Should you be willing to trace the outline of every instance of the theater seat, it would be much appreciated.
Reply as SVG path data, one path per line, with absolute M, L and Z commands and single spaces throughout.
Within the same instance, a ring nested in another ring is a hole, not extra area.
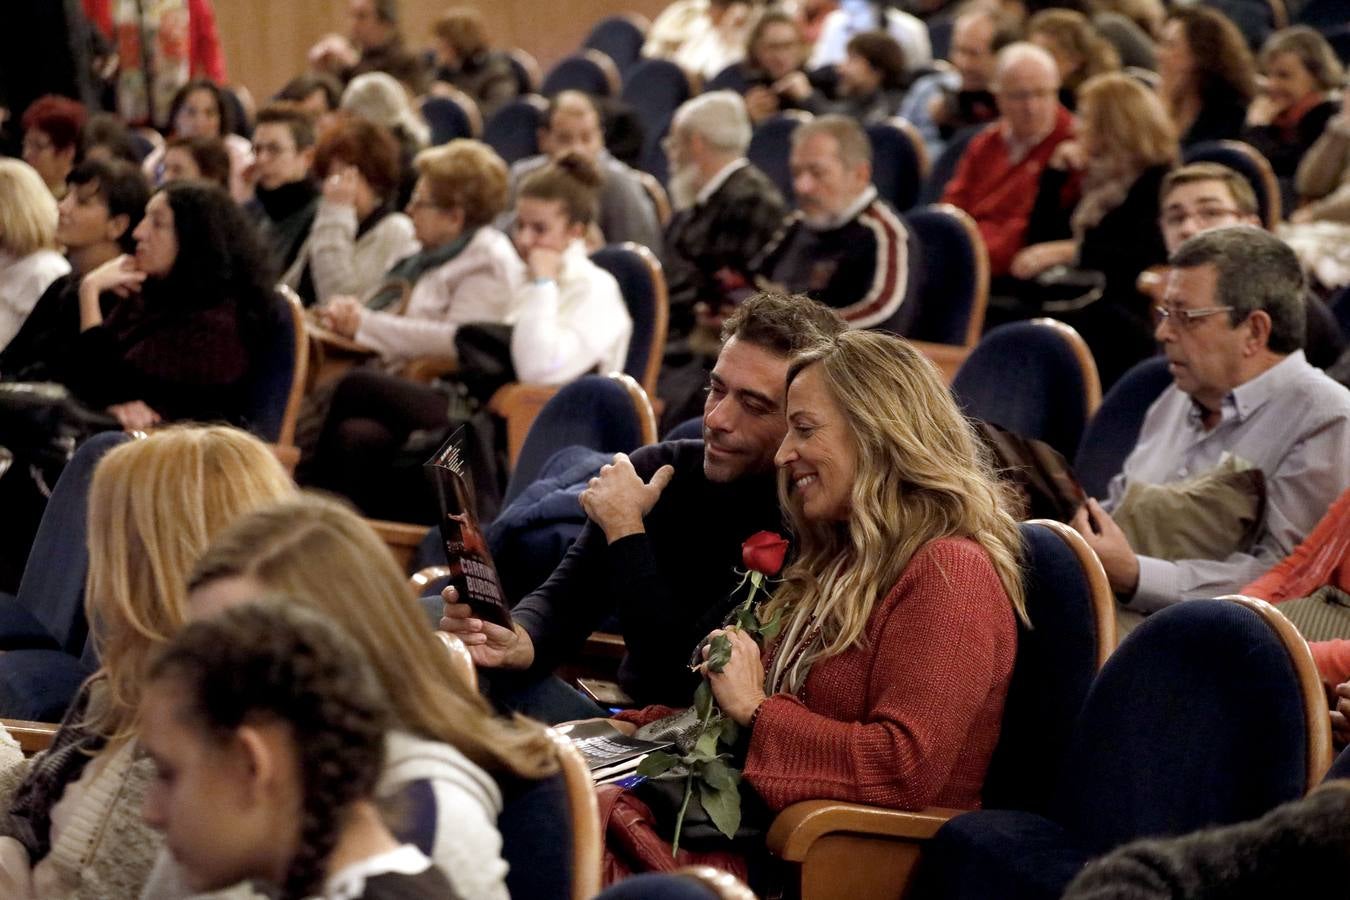
M 1134 448 L 1148 408 L 1172 381 L 1165 358 L 1158 356 L 1140 362 L 1126 372 L 1106 394 L 1100 406 L 1085 429 L 1074 460 L 1074 472 L 1087 494 L 1098 499 L 1106 496 L 1111 479 L 1122 470 L 1125 459 Z

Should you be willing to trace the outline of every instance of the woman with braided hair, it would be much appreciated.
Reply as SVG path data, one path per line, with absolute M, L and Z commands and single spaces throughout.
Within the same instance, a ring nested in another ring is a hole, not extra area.
M 147 823 L 165 832 L 166 842 L 195 890 L 215 890 L 248 878 L 278 884 L 286 900 L 312 897 L 375 900 L 434 900 L 455 896 L 447 880 L 417 848 L 396 841 L 372 800 L 383 762 L 390 701 L 359 645 L 327 616 L 287 600 L 249 602 L 188 626 L 166 645 L 151 665 L 142 708 L 142 742 L 157 769 L 143 808 Z

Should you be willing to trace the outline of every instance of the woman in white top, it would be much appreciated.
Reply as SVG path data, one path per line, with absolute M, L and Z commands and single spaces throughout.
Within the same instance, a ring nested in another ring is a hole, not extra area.
M 69 272 L 71 268 L 67 260 L 56 251 L 55 236 L 59 213 L 56 201 L 36 170 L 23 161 L 15 159 L 0 159 L 0 349 L 4 348 L 15 336 L 43 293 L 53 281 Z
M 514 313 L 516 297 L 524 281 L 525 268 L 507 237 L 489 225 L 505 207 L 508 187 L 507 166 L 493 150 L 478 141 L 461 139 L 421 152 L 415 160 L 419 176 L 407 209 L 422 251 L 393 267 L 385 276 L 390 281 L 412 283 L 411 295 L 402 314 L 378 308 L 386 291 L 362 301 L 346 294 L 331 299 L 318 311 L 324 327 L 374 349 L 388 369 L 411 359 L 428 356 L 453 358 L 455 334 L 461 324 L 472 322 L 508 322 Z
M 623 369 L 633 325 L 614 277 L 588 260 L 583 236 L 596 218 L 600 175 L 591 160 L 579 154 L 569 153 L 528 176 L 520 186 L 513 229 L 514 244 L 529 268 L 529 281 L 522 290 L 511 340 L 511 359 L 519 382 L 560 385 L 589 372 Z
M 314 150 L 313 174 L 322 182 L 323 195 L 309 234 L 290 269 L 284 275 L 282 280 L 296 290 L 307 305 L 342 295 L 364 297 L 376 289 L 392 266 L 421 249 L 410 217 L 394 209 L 400 180 L 399 146 L 388 129 L 357 116 L 341 113 L 321 136 Z

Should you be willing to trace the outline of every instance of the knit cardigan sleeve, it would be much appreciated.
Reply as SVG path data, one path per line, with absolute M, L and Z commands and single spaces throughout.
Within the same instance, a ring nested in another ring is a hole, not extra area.
M 862 647 L 816 663 L 805 685 L 805 700 L 779 692 L 762 703 L 752 733 L 744 775 L 773 810 L 807 799 L 834 799 L 900 809 L 918 809 L 935 802 L 971 743 L 993 745 L 994 734 L 971 741 L 981 729 L 996 729 L 1015 651 L 1015 625 L 1010 602 L 986 553 L 972 541 L 946 539 L 931 542 L 918 551 L 894 588 L 873 611 Z M 829 694 L 842 695 L 857 691 L 864 697 L 861 719 L 845 722 L 817 710 L 830 704 Z
M 348 295 L 363 298 L 380 284 L 386 273 L 395 263 L 419 249 L 410 219 L 400 213 L 389 213 L 358 239 L 357 213 L 351 206 L 323 201 L 319 205 L 309 239 L 309 262 L 318 301 L 323 302 L 337 295 Z

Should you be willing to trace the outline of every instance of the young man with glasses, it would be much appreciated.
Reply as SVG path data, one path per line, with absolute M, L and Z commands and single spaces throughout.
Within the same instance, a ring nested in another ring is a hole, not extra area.
M 1249 225 L 1216 229 L 1189 239 L 1173 253 L 1164 296 L 1157 309 L 1157 334 L 1174 380 L 1149 410 L 1137 442 L 1103 504 L 1091 499 L 1072 521 L 1099 555 L 1114 590 L 1128 609 L 1145 615 L 1181 600 L 1232 593 L 1292 551 L 1324 513 L 1329 503 L 1350 485 L 1350 392 L 1307 363 L 1304 357 L 1305 312 L 1302 272 L 1294 252 L 1272 235 Z M 1117 508 L 1131 483 L 1164 484 L 1184 480 L 1211 470 L 1232 456 L 1263 472 L 1265 487 L 1264 520 L 1250 549 L 1218 559 L 1165 560 L 1136 554 L 1108 511 Z
M 321 192 L 310 176 L 315 140 L 314 122 L 297 104 L 281 102 L 264 107 L 259 113 L 253 141 L 255 161 L 251 168 L 256 181 L 255 199 L 245 206 L 256 222 L 279 270 L 284 272 L 293 264 L 313 224 Z

